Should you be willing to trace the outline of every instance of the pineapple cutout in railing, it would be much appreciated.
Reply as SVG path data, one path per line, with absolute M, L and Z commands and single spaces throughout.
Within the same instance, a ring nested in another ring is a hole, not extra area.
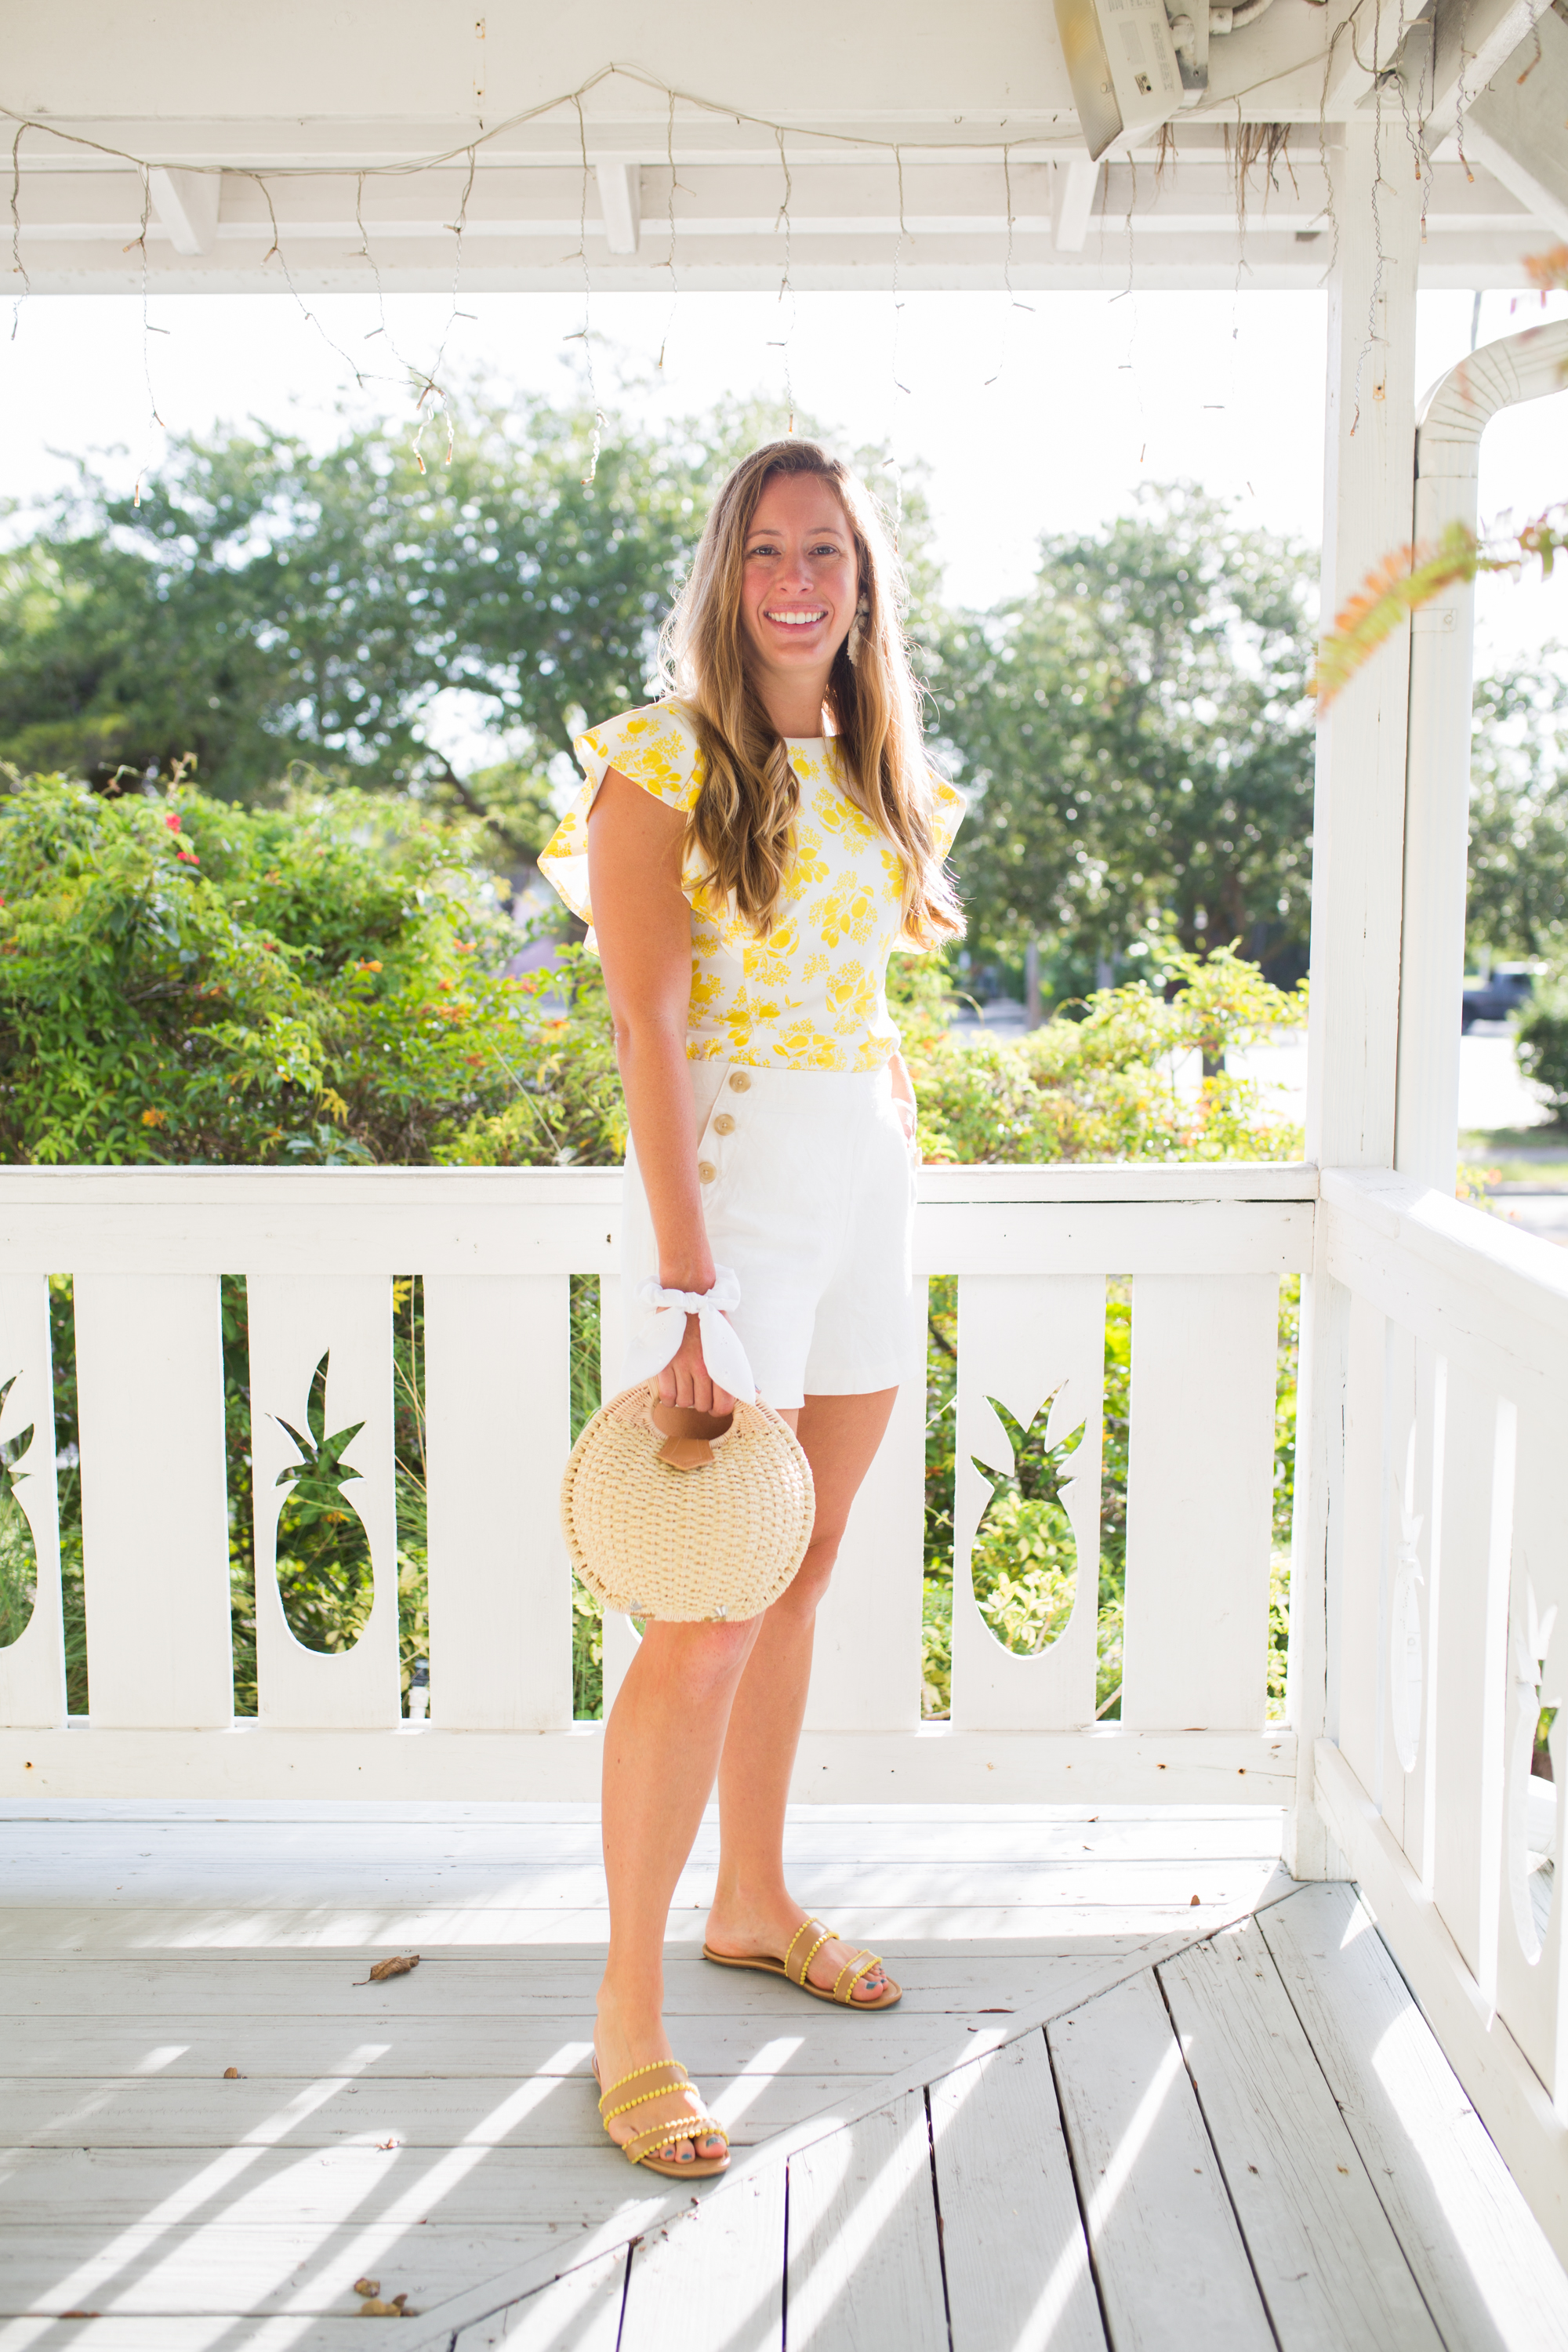
M 32 1445 L 36 1424 L 30 1423 L 14 1436 L 0 1441 L 0 1648 L 7 1647 L 26 1631 L 35 1605 L 37 1576 L 37 1553 L 29 1520 L 16 1490 L 29 1474 L 16 1467 Z M 7 1400 L 21 1373 L 16 1373 L 0 1387 L 0 1417 L 4 1414 Z
M 341 1458 L 364 1425 L 363 1421 L 329 1436 L 326 1432 L 326 1396 L 330 1350 L 321 1357 L 312 1379 L 307 1406 L 308 1434 L 275 1415 L 302 1457 L 279 1472 L 276 1485 L 290 1489 L 279 1508 L 276 1542 L 276 1573 L 280 1602 L 291 1633 L 304 1647 L 321 1653 L 347 1651 L 355 1645 L 372 1612 L 374 1583 L 369 1539 L 363 1519 L 342 1487 L 363 1475 Z
M 1074 1611 L 1079 1572 L 1078 1543 L 1064 1496 L 1073 1479 L 1068 1465 L 1082 1442 L 1087 1423 L 1081 1421 L 1056 1445 L 1047 1445 L 1045 1433 L 1060 1388 L 1047 1396 L 1026 1430 L 995 1398 L 986 1398 L 1006 1433 L 1012 1452 L 1012 1470 L 997 1471 L 971 1455 L 973 1467 L 992 1486 L 971 1547 L 971 1576 L 976 1601 L 993 1635 L 1006 1649 L 1021 1654 L 1035 1654 L 1049 1647 L 1064 1630 Z

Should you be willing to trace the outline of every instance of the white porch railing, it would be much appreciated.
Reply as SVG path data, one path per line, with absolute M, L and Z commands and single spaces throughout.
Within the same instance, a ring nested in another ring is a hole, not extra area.
M 1315 1748 L 1317 1801 L 1351 1874 L 1358 1879 L 1453 2064 L 1561 2254 L 1568 2259 L 1568 2011 L 1556 1789 L 1568 1764 L 1568 1720 L 1559 1719 L 1549 1740 L 1555 1781 L 1531 1772 L 1540 1712 L 1565 1696 L 1568 1585 L 1568 1255 L 1386 1172 L 1324 1172 L 1319 1213 L 1317 1327 L 1310 1338 L 1342 1367 L 1342 1419 L 1329 1465 L 1327 1736 Z
M 36 1429 L 21 1484 L 42 1568 L 33 1622 L 0 1660 L 0 1788 L 34 1796 L 593 1797 L 601 1727 L 572 1722 L 570 1590 L 555 1505 L 568 1439 L 569 1276 L 616 1271 L 618 1172 L 8 1171 L 0 1175 L 0 1380 L 16 1379 L 0 1435 Z M 891 1431 L 859 1501 L 823 1625 L 797 1787 L 800 1796 L 1290 1802 L 1296 1742 L 1265 1719 L 1278 1281 L 1310 1265 L 1316 1175 L 1298 1167 L 928 1170 L 917 1232 L 921 1271 L 960 1277 L 957 1534 L 952 1722 L 921 1722 L 924 1351 L 913 1352 Z M 1008 1465 L 994 1396 L 1026 1424 L 1053 1391 L 1051 1442 L 1085 1422 L 1069 1505 L 1082 1568 L 1071 1622 L 1042 1655 L 1015 1656 L 993 1637 L 968 1589 L 967 1548 L 988 1491 L 969 1457 Z M 343 1655 L 309 1652 L 288 1631 L 272 1566 L 280 1470 L 296 1457 L 280 1421 L 303 1427 L 311 1374 L 329 1349 L 328 1428 L 364 1424 L 346 1453 L 373 1558 L 374 1604 L 360 1643 Z M 391 1281 L 412 1272 L 424 1278 L 429 1567 L 429 1721 L 402 1720 L 397 1654 Z M 1094 1722 L 1106 1277 L 1132 1277 L 1133 1339 L 1122 1720 Z M 258 1719 L 234 1721 L 219 1297 L 221 1274 L 247 1276 L 256 1531 Z M 46 1291 L 47 1273 L 74 1276 L 90 1719 L 65 1718 Z M 606 1639 L 609 1696 L 636 1638 L 622 1619 Z M 618 1285 L 604 1286 L 605 1363 L 618 1361 Z

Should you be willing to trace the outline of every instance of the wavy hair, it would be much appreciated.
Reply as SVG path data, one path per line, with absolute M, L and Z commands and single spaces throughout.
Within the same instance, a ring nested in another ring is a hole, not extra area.
M 704 756 L 704 779 L 688 826 L 712 889 L 763 934 L 775 919 L 798 799 L 798 782 L 748 666 L 741 605 L 745 543 L 765 486 L 773 475 L 816 475 L 829 486 L 844 509 L 855 548 L 859 600 L 866 605 L 855 663 L 841 646 L 827 681 L 824 708 L 841 759 L 847 794 L 888 839 L 903 866 L 903 923 L 909 937 L 928 947 L 964 929 L 956 897 L 935 852 L 931 823 L 933 776 L 924 753 L 916 688 L 903 629 L 904 582 L 880 514 L 866 488 L 843 463 L 813 441 L 791 437 L 765 444 L 733 468 L 714 500 L 691 571 L 661 634 L 661 684 L 690 717 Z

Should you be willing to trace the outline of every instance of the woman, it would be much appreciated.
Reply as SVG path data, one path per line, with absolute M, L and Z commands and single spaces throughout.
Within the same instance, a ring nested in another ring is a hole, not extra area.
M 662 1370 L 663 1423 L 681 1434 L 713 1434 L 733 1404 L 704 1363 L 696 1314 L 660 1316 L 637 1297 L 650 1276 L 669 1293 L 707 1294 L 721 1265 L 739 1277 L 731 1320 L 761 1393 L 795 1429 L 816 1481 L 814 1535 L 795 1580 L 763 1616 L 745 1623 L 650 1622 L 605 1728 L 602 1819 L 612 1934 L 599 2004 L 595 2062 L 606 2130 L 634 2161 L 682 2179 L 723 2168 L 729 2145 L 671 2056 L 662 2021 L 662 1954 L 668 1906 L 717 1776 L 722 1848 L 704 1953 L 715 1962 L 762 1969 L 849 2007 L 882 2009 L 900 1997 L 879 1963 L 811 1921 L 785 1886 L 782 1851 L 786 1798 L 806 1699 L 815 1622 L 853 1499 L 888 1425 L 914 1306 L 909 1265 L 916 1105 L 883 991 L 890 946 L 930 946 L 961 927 L 942 865 L 963 805 L 927 769 L 900 620 L 897 564 L 871 499 L 846 468 L 812 442 L 768 444 L 735 468 L 718 496 L 688 583 L 666 629 L 666 700 L 584 734 L 576 748 L 589 782 L 540 863 L 570 906 L 595 923 L 631 1127 L 624 1246 L 632 1354 Z

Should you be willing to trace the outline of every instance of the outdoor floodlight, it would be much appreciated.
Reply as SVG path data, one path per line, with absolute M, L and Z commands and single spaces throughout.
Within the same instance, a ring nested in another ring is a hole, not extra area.
M 1191 53 L 1195 49 L 1193 18 L 1184 16 L 1169 20 L 1163 0 L 1055 0 L 1055 15 L 1079 121 L 1091 159 L 1096 160 L 1173 116 L 1184 103 L 1184 85 L 1195 79 L 1195 61 L 1184 72 L 1184 59 L 1178 57 L 1178 41 Z M 1191 0 L 1192 6 L 1207 16 L 1207 0 Z

